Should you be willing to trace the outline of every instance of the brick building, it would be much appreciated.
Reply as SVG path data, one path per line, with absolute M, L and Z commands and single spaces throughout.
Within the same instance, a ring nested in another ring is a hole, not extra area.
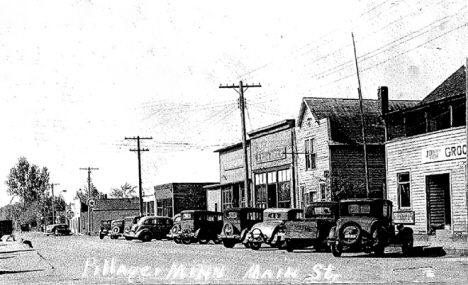
M 466 77 L 465 68 L 462 66 L 414 107 L 394 112 L 389 111 L 385 116 L 388 136 L 386 145 L 387 167 L 387 198 L 393 201 L 395 220 L 408 225 L 414 229 L 415 233 L 439 236 L 449 236 L 467 233 L 467 208 L 466 175 L 465 177 L 467 139 L 466 135 L 465 96 Z
M 176 214 L 184 210 L 206 209 L 206 192 L 203 187 L 215 183 L 211 182 L 207 183 L 171 183 L 154 186 L 155 208 L 156 215 L 172 217 Z
M 297 122 L 296 132 L 297 156 L 297 166 L 299 185 L 298 197 L 303 199 L 300 204 L 306 204 L 313 201 L 333 200 L 346 196 L 365 196 L 365 169 L 360 109 L 359 99 L 338 99 L 305 97 L 302 101 Z M 374 100 L 366 99 L 362 101 L 368 161 L 369 197 L 383 197 L 383 191 L 385 179 L 385 130 L 381 116 L 382 100 Z M 390 101 L 386 100 L 389 110 L 398 110 L 417 103 L 413 101 Z

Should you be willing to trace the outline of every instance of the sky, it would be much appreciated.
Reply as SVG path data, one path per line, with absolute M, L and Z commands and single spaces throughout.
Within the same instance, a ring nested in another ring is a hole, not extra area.
M 88 173 L 79 168 L 99 168 L 91 173 L 92 182 L 101 192 L 108 193 L 126 182 L 138 186 L 138 163 L 135 140 L 124 139 L 139 136 L 153 139 L 141 140 L 141 161 L 143 189 L 147 191 L 159 184 L 174 182 L 219 182 L 219 158 L 216 149 L 241 141 L 241 124 L 238 95 L 234 89 L 219 89 L 220 85 L 261 84 L 261 88 L 250 88 L 245 92 L 247 132 L 286 119 L 297 119 L 302 97 L 359 98 L 352 35 L 354 36 L 363 98 L 376 99 L 378 86 L 388 86 L 390 99 L 422 99 L 466 62 L 468 34 L 468 5 L 465 1 L 435 0 L 338 1 L 236 1 L 94 1 L 90 0 L 26 1 L 0 1 L 0 129 L 2 135 L 0 153 L 0 207 L 10 202 L 5 181 L 10 171 L 23 155 L 32 164 L 48 168 L 56 193 L 65 190 L 64 197 L 69 203 L 77 190 L 86 186 Z

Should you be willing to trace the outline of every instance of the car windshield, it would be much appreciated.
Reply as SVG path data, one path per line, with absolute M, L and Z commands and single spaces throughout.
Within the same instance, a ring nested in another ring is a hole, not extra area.
M 239 215 L 239 213 L 234 211 L 229 211 L 231 212 L 228 212 L 226 216 L 227 216 L 227 218 L 233 219 L 237 219 Z
M 119 220 L 117 221 L 112 221 L 112 225 L 118 225 L 116 226 L 121 225 L 123 224 L 123 221 Z
M 104 225 L 109 225 L 111 221 L 101 221 L 101 224 Z
M 281 220 L 283 216 L 283 213 L 279 213 L 272 212 L 268 213 L 267 212 L 267 216 L 268 220 Z

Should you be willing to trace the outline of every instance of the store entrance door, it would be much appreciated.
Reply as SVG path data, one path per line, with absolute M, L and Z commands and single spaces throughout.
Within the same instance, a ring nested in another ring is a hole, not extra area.
M 269 184 L 267 189 L 268 193 L 268 208 L 276 208 L 277 206 L 277 189 L 276 184 Z
M 451 229 L 451 208 L 450 185 L 450 178 L 449 174 L 440 174 L 438 175 L 434 175 L 426 176 L 427 207 L 428 219 L 428 232 L 431 233 L 438 229 Z

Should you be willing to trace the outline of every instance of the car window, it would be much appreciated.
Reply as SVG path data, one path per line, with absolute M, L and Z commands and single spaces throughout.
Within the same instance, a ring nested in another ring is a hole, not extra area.
M 207 215 L 207 221 L 215 221 L 215 216 L 213 215 Z
M 281 213 L 268 213 L 267 216 L 268 218 L 273 219 L 281 219 Z
M 239 218 L 238 217 L 239 213 L 234 211 L 231 211 L 227 213 L 227 217 L 233 219 Z
M 294 218 L 294 219 L 298 220 L 299 219 L 303 219 L 303 213 L 301 212 L 296 212 Z
M 175 222 L 179 222 L 181 220 L 181 216 L 177 216 L 176 219 L 175 217 L 173 221 Z
M 146 219 L 145 221 L 144 219 L 142 223 L 145 225 L 149 225 L 152 224 L 152 220 L 150 219 Z
M 352 204 L 348 205 L 348 212 L 350 215 L 359 214 L 370 214 L 370 205 L 368 204 Z
M 192 213 L 183 213 L 182 215 L 182 219 L 184 220 L 188 220 L 193 219 L 193 217 Z
M 247 215 L 247 220 L 258 221 L 262 219 L 262 214 L 258 212 L 248 212 Z

